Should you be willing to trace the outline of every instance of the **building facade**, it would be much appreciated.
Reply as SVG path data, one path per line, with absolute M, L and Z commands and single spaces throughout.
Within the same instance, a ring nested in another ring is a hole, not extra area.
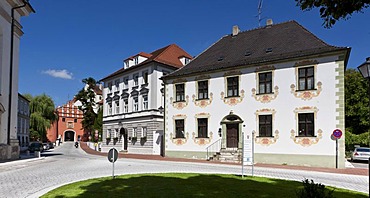
M 27 16 L 34 11 L 30 4 L 21 0 L 4 0 L 0 2 L 0 160 L 11 159 L 15 159 L 19 158 L 19 143 L 17 137 L 17 123 L 18 89 L 19 48 L 20 38 L 23 34 L 20 20 L 22 16 Z
M 163 107 L 162 86 L 159 78 L 185 65 L 191 58 L 189 54 L 175 44 L 173 44 L 157 50 L 149 54 L 142 52 L 124 60 L 124 67 L 101 80 L 104 84 L 103 95 L 104 100 L 103 109 L 103 143 L 102 152 L 106 152 L 112 147 L 116 147 L 118 150 L 133 153 L 160 154 L 161 148 L 163 125 L 163 116 L 160 111 Z
M 24 151 L 28 149 L 29 143 L 30 137 L 29 139 L 30 125 L 30 110 L 29 105 L 30 101 L 22 95 L 18 93 L 18 118 L 17 131 L 17 135 L 19 143 L 20 151 Z
M 254 163 L 282 164 L 326 167 L 336 167 L 336 141 L 332 138 L 332 134 L 335 129 L 345 130 L 344 123 L 344 72 L 351 48 L 330 46 L 294 21 L 291 21 L 275 25 L 271 24 L 253 30 L 242 32 L 235 26 L 232 34 L 223 37 L 183 68 L 163 78 L 165 85 L 165 147 L 167 156 L 188 158 L 213 159 L 238 162 L 242 161 L 242 149 L 245 138 L 252 139 L 254 147 Z M 338 168 L 344 168 L 345 159 L 344 136 L 338 140 L 339 152 Z
M 56 110 L 58 116 L 58 120 L 52 124 L 51 128 L 47 132 L 47 137 L 48 141 L 55 142 L 57 146 L 60 143 L 58 142 L 83 140 L 87 141 L 88 137 L 84 132 L 81 122 L 83 119 L 83 112 L 78 109 L 78 105 L 75 105 L 76 101 L 74 100 L 70 100 L 65 105 L 57 107 Z

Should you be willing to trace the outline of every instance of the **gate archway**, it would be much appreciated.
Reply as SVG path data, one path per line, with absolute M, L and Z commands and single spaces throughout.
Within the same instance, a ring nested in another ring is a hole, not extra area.
M 64 139 L 65 143 L 67 141 L 75 141 L 75 134 L 77 134 L 73 131 L 68 130 L 70 131 L 65 131 L 64 134 Z

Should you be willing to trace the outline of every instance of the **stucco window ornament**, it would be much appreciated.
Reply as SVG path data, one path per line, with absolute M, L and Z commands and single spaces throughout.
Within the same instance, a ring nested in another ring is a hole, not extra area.
M 211 104 L 213 99 L 213 94 L 212 92 L 209 94 L 209 98 L 207 99 L 200 99 L 202 100 L 196 99 L 196 95 L 194 93 L 192 96 L 192 101 L 194 102 L 195 106 L 199 106 L 199 107 L 203 108 Z
M 295 142 L 293 143 L 299 144 L 304 147 L 307 147 L 318 143 L 321 138 L 322 140 L 322 134 L 323 132 L 320 128 L 317 132 L 317 136 L 313 137 L 304 137 L 296 136 L 296 131 L 292 129 L 291 132 L 291 139 Z
M 223 92 L 221 92 L 221 100 L 223 100 L 225 104 L 227 104 L 231 106 L 237 105 L 237 104 L 242 102 L 243 100 L 245 91 L 243 89 L 240 91 L 240 95 L 235 97 L 225 97 L 225 93 Z
M 279 138 L 279 132 L 280 131 L 276 130 L 275 129 L 274 136 L 270 137 L 255 137 L 255 143 L 259 144 L 263 146 L 270 146 L 272 144 L 276 143 Z
M 170 139 L 172 143 L 178 146 L 185 145 L 183 144 L 187 143 L 187 141 L 189 138 L 189 133 L 187 132 L 186 131 L 185 136 L 184 138 L 177 138 L 172 134 L 174 133 L 170 133 Z
M 305 100 L 310 100 L 315 97 L 319 96 L 322 90 L 322 82 L 318 81 L 320 82 L 317 82 L 317 89 L 313 90 L 305 90 L 299 91 L 301 90 L 296 90 L 296 86 L 293 84 L 292 83 L 290 87 L 291 89 L 291 93 L 297 98 L 302 98 L 300 99 L 307 101 Z
M 277 86 L 274 87 L 274 92 L 269 94 L 259 94 L 255 93 L 257 92 L 255 88 L 254 88 L 250 91 L 252 91 L 252 97 L 254 97 L 256 101 L 259 101 L 263 103 L 268 103 L 277 98 L 277 97 L 279 93 L 279 87 Z
M 212 140 L 213 136 L 213 132 L 208 133 L 211 135 L 207 138 L 200 138 L 196 137 L 196 133 L 194 131 L 192 134 L 192 138 L 195 144 L 199 145 L 200 146 L 210 144 Z
M 186 107 L 187 105 L 188 107 L 189 100 L 189 96 L 187 95 L 186 94 L 185 101 L 174 101 L 172 96 L 171 98 L 170 96 L 170 101 L 173 107 L 179 110 L 180 110 Z

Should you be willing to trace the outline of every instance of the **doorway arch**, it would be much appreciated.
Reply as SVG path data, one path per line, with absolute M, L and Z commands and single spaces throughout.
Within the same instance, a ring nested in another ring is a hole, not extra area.
M 221 148 L 224 149 L 238 149 L 242 148 L 242 129 L 243 125 L 242 124 L 244 121 L 237 115 L 232 112 L 234 111 L 230 111 L 230 113 L 224 117 L 221 121 L 222 129 L 222 135 Z
M 69 131 L 65 131 L 64 134 L 64 142 L 71 141 L 75 142 L 73 141 L 75 141 L 75 136 L 76 132 L 71 130 L 67 130 Z

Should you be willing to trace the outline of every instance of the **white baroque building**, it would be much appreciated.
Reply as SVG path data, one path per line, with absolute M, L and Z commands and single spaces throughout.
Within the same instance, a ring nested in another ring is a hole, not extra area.
M 22 27 L 20 22 L 21 16 L 27 16 L 34 11 L 28 1 L 18 0 L 2 0 L 0 3 L 0 160 L 13 159 L 19 158 L 19 143 L 17 137 L 17 123 L 18 101 L 18 84 L 19 52 L 20 38 L 23 34 Z
M 161 155 L 163 126 L 163 115 L 161 111 L 163 108 L 163 97 L 161 92 L 162 86 L 159 78 L 183 66 L 191 60 L 191 56 L 177 45 L 172 44 L 148 54 L 143 52 L 125 59 L 123 68 L 109 75 L 101 80 L 104 84 L 103 93 L 103 141 L 102 152 L 107 152 L 111 147 L 115 147 L 120 151 L 132 153 Z
M 345 165 L 344 130 L 344 73 L 351 48 L 331 46 L 325 43 L 295 21 L 290 21 L 279 24 L 273 24 L 243 32 L 239 31 L 238 27 L 234 26 L 232 34 L 224 36 L 184 67 L 162 78 L 165 84 L 165 156 L 240 162 L 242 157 L 243 133 L 245 138 L 252 138 L 254 145 L 254 163 L 282 164 L 326 167 L 336 167 L 336 142 L 331 135 L 336 128 L 342 130 L 343 136 L 338 142 L 338 167 L 343 169 Z

